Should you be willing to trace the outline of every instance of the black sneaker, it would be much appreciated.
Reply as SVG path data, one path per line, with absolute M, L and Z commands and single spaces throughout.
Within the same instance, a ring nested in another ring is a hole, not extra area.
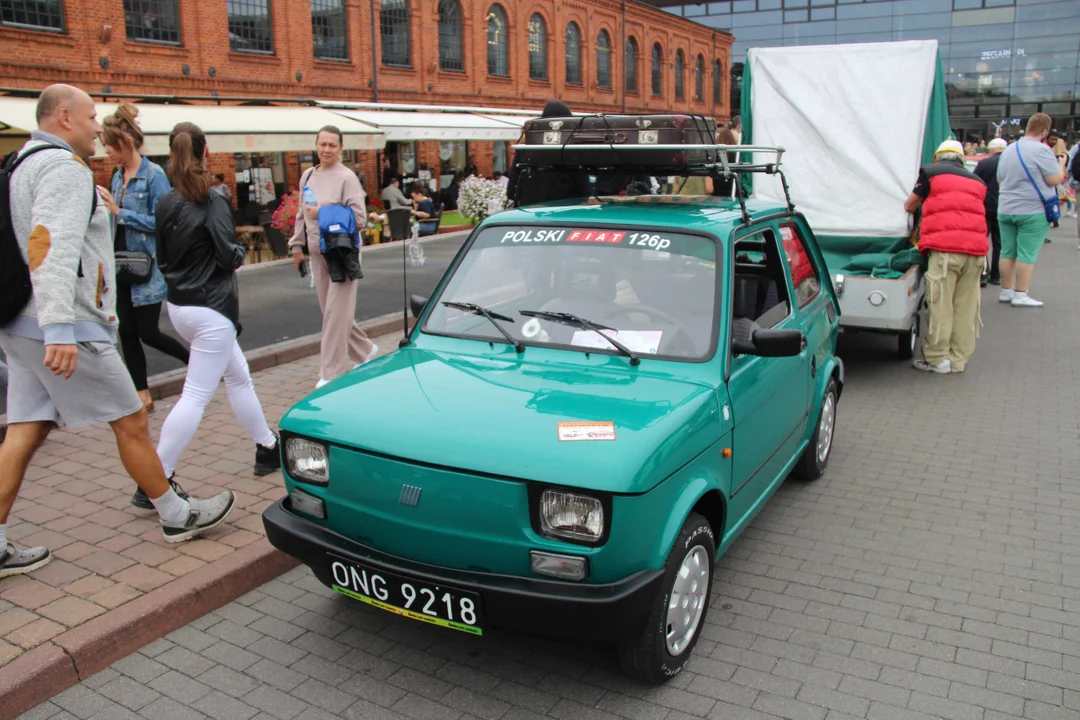
M 268 448 L 257 444 L 256 449 L 254 469 L 254 475 L 258 477 L 268 475 L 280 469 L 281 463 L 280 443 L 278 438 L 275 434 L 275 442 L 273 447 Z
M 1000 286 L 1001 282 L 1000 278 L 990 277 L 988 281 L 990 285 Z
M 154 510 L 155 508 L 152 502 L 140 486 L 134 493 L 131 500 L 131 504 L 138 508 L 148 510 Z M 173 478 L 175 476 L 170 476 L 169 481 L 170 486 L 177 494 L 182 499 L 187 500 L 189 496 Z

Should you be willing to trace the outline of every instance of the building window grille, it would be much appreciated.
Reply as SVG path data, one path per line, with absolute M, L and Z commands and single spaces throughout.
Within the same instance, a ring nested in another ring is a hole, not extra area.
M 316 58 L 334 60 L 348 60 L 347 33 L 347 23 L 345 7 L 342 0 L 312 0 L 312 26 L 314 54 Z
M 663 86 L 662 82 L 663 72 L 663 51 L 661 45 L 658 43 L 653 46 L 651 61 L 651 87 L 652 95 L 657 96 L 662 96 L 663 92 Z
M 494 76 L 509 77 L 509 70 L 508 22 L 506 13 L 500 5 L 492 5 L 487 16 L 488 74 Z
M 567 27 L 565 35 L 566 51 L 566 84 L 582 85 L 581 40 L 580 30 L 576 22 L 570 22 Z
M 382 48 L 382 62 L 383 66 L 400 67 L 410 67 L 410 10 L 408 0 L 384 0 L 380 12 L 380 21 Z
M 637 71 L 638 55 L 638 45 L 635 38 L 631 37 L 627 39 L 625 49 L 625 92 L 630 93 L 638 93 L 638 75 Z
M 547 59 L 547 32 L 546 23 L 541 14 L 537 13 L 532 15 L 529 21 L 528 49 L 529 55 L 529 78 L 535 80 L 548 80 Z
M 64 8 L 62 0 L 0 0 L 0 24 L 27 28 L 29 29 L 61 32 L 65 31 L 64 18 Z
M 179 44 L 180 40 L 177 0 L 124 0 L 126 36 L 128 40 L 146 42 L 172 44 Z
M 607 31 L 602 29 L 598 34 L 597 41 L 597 83 L 600 88 L 610 89 L 612 86 L 612 59 L 611 38 Z
M 438 5 L 439 19 L 438 29 L 439 39 L 439 61 L 440 69 L 445 71 L 464 72 L 463 29 L 463 16 L 460 2 L 456 0 L 440 0 Z
M 230 42 L 230 50 L 238 52 L 269 54 L 274 52 L 270 0 L 227 0 L 228 29 Z

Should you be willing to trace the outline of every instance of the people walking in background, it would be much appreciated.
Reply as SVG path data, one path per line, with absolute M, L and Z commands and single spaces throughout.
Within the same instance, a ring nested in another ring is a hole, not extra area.
M 389 157 L 383 154 L 381 161 L 381 168 L 380 191 L 389 186 L 397 174 L 391 165 Z M 316 158 L 318 158 L 318 149 L 316 152 Z
M 720 180 L 709 178 L 711 186 L 710 195 L 729 198 L 735 197 L 735 191 L 736 185 L 734 177 Z M 717 144 L 730 146 L 739 144 L 738 139 L 733 130 L 725 127 L 718 130 L 716 138 Z M 738 154 L 734 152 L 727 152 L 727 159 L 729 163 L 733 163 L 737 161 Z
M 736 140 L 734 144 L 741 144 L 742 131 L 741 116 L 737 115 L 731 119 L 728 127 L 734 135 Z
M 103 202 L 114 217 L 114 247 L 116 251 L 136 251 L 146 253 L 153 259 L 149 280 L 142 283 L 133 282 L 120 270 L 116 279 L 116 306 L 119 323 L 119 337 L 124 359 L 144 406 L 150 412 L 155 406 L 148 388 L 147 365 L 143 344 L 175 358 L 187 365 L 189 352 L 178 340 L 160 331 L 161 305 L 166 296 L 166 284 L 157 260 L 156 222 L 154 212 L 158 201 L 171 187 L 163 169 L 141 154 L 144 138 L 136 120 L 138 110 L 131 104 L 125 103 L 102 121 L 102 140 L 110 161 L 117 166 L 111 181 L 111 190 L 99 189 Z
M 99 200 L 86 159 L 92 156 L 100 129 L 93 100 L 84 92 L 68 85 L 53 85 L 42 91 L 36 110 L 38 130 L 33 131 L 11 180 L 11 220 L 18 244 L 30 271 L 33 295 L 21 313 L 0 331 L 0 342 L 10 367 L 7 435 L 0 449 L 0 578 L 32 571 L 51 561 L 49 550 L 43 547 L 20 550 L 8 541 L 6 523 L 31 459 L 54 427 L 63 425 L 75 429 L 107 421 L 114 431 L 122 464 L 156 508 L 166 541 L 184 541 L 223 523 L 234 507 L 234 494 L 228 490 L 208 499 L 182 498 L 170 487 L 150 437 L 147 414 L 115 346 L 116 336 L 113 244 L 109 210 Z
M 1059 162 L 1061 171 L 1067 175 L 1067 168 L 1069 163 L 1068 150 L 1065 141 L 1060 137 L 1056 137 L 1053 142 L 1052 149 L 1056 158 Z M 1068 192 L 1069 184 L 1066 182 L 1062 182 L 1056 188 L 1062 215 L 1068 216 L 1068 209 L 1070 205 Z M 1053 226 L 1058 227 L 1059 223 L 1055 222 Z
M 224 183 L 225 174 L 216 174 L 212 176 L 211 183 L 211 190 L 221 195 L 231 206 L 232 196 L 233 198 L 232 192 L 228 185 Z
M 158 202 L 156 213 L 159 228 L 159 257 L 168 287 L 168 313 L 173 326 L 191 345 L 191 356 L 181 396 L 163 424 L 157 450 L 171 483 L 179 460 L 196 432 L 207 407 L 223 377 L 228 398 L 234 413 L 256 445 L 254 465 L 255 476 L 267 475 L 281 466 L 277 437 L 269 428 L 251 379 L 248 364 L 236 339 L 240 331 L 238 289 L 235 270 L 243 264 L 245 249 L 236 243 L 231 208 L 219 194 L 210 191 L 210 174 L 206 167 L 207 149 L 204 131 L 190 122 L 176 124 L 170 136 L 169 177 L 175 187 Z M 139 507 L 141 499 L 137 494 L 132 502 Z
M 353 170 L 359 182 L 361 187 L 364 191 L 366 196 L 366 176 L 358 162 L 353 165 Z
M 1055 187 L 1064 181 L 1065 175 L 1058 160 L 1044 142 L 1051 129 L 1051 118 L 1043 113 L 1037 113 L 1028 120 L 1026 134 L 1002 153 L 997 172 L 999 187 L 998 216 L 1002 246 L 1000 258 L 1001 290 L 999 300 L 1003 303 L 1011 303 L 1013 307 L 1032 308 L 1042 307 L 1044 303 L 1028 296 L 1039 251 L 1051 228 L 1045 213 L 1044 200 L 1056 197 Z
M 1071 185 L 1073 203 L 1075 208 L 1073 213 L 1077 220 L 1077 231 L 1078 249 L 1080 249 L 1080 203 L 1078 203 L 1077 195 L 1080 194 L 1080 160 L 1076 159 L 1080 156 L 1080 142 L 1075 142 L 1069 152 L 1069 159 L 1066 171 L 1070 187 Z
M 979 162 L 973 173 L 982 180 L 987 188 L 985 202 L 986 219 L 991 242 L 991 259 L 988 267 L 988 271 L 984 276 L 983 287 L 987 284 L 1000 285 L 1000 263 L 1001 241 L 1000 228 L 998 222 L 998 204 L 999 186 L 997 178 L 997 171 L 1002 152 L 1008 147 L 1007 142 L 1001 138 L 992 139 L 987 148 L 990 155 Z
M 965 168 L 964 147 L 953 139 L 942 143 L 935 152 L 933 163 L 920 169 L 916 185 L 904 206 L 906 211 L 913 214 L 922 205 L 919 251 L 928 256 L 927 284 L 928 328 L 923 348 L 923 358 L 914 362 L 916 369 L 943 374 L 963 372 L 974 351 L 978 334 L 980 293 L 979 281 L 985 267 L 988 244 L 984 201 L 987 189 L 983 181 Z
M 364 227 L 367 222 L 365 196 L 356 175 L 339 162 L 344 140 L 341 131 L 334 126 L 326 126 L 317 134 L 319 165 L 307 171 L 301 179 L 300 186 L 311 190 L 316 202 L 298 215 L 295 232 L 289 244 L 297 267 L 303 260 L 303 247 L 306 242 L 310 255 L 310 262 L 322 316 L 320 372 L 319 387 L 343 374 L 353 367 L 368 362 L 376 356 L 378 348 L 355 321 L 358 282 L 347 278 L 340 282 L 331 282 L 320 247 L 319 207 L 336 204 L 350 207 L 355 214 L 357 227 Z M 396 190 L 400 180 L 395 177 L 391 187 Z M 412 208 L 412 203 L 402 197 L 405 207 Z M 395 206 L 388 202 L 387 210 Z

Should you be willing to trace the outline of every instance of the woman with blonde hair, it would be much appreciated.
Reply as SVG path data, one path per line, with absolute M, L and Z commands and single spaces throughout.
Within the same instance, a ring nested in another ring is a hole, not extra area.
M 99 187 L 100 194 L 114 218 L 114 245 L 116 251 L 141 251 L 156 259 L 157 250 L 155 210 L 158 201 L 171 187 L 163 169 L 141 154 L 144 139 L 137 122 L 138 109 L 129 103 L 122 103 L 114 113 L 103 120 L 101 138 L 110 160 L 117 168 L 112 178 L 110 191 Z M 143 344 L 173 357 L 187 365 L 189 353 L 178 340 L 161 332 L 159 325 L 161 306 L 166 296 L 166 284 L 158 264 L 155 260 L 151 265 L 149 278 L 144 282 L 134 282 L 119 271 L 117 279 L 117 313 L 119 325 L 118 333 L 125 363 L 145 408 L 152 412 L 154 405 L 149 393 L 146 360 Z M 138 505 L 151 510 L 149 498 Z
M 157 451 L 167 476 L 172 477 L 181 456 L 196 433 L 204 411 L 224 376 L 228 399 L 235 415 L 256 444 L 254 475 L 266 475 L 281 467 L 277 439 L 266 421 L 250 375 L 248 365 L 236 339 L 240 330 L 236 269 L 243 263 L 245 250 L 235 242 L 235 232 L 230 205 L 219 193 L 211 192 L 211 177 L 205 163 L 208 155 L 205 133 L 193 123 L 183 122 L 175 126 L 170 136 L 169 176 L 174 188 L 159 201 L 156 212 L 159 233 L 159 258 L 168 289 L 167 306 L 172 325 L 191 344 L 191 357 L 181 397 L 163 424 Z
M 365 195 L 356 174 L 340 162 L 344 136 L 336 126 L 326 126 L 317 133 L 318 165 L 306 171 L 301 178 L 300 187 L 304 195 L 314 194 L 314 203 L 304 200 L 304 211 L 298 215 L 294 234 L 289 243 L 295 264 L 299 268 L 304 259 L 303 246 L 308 247 L 312 273 L 322 315 L 320 379 L 315 387 L 320 387 L 356 366 L 367 362 L 376 356 L 378 349 L 355 321 L 358 281 L 346 277 L 340 281 L 331 281 L 328 266 L 320 248 L 319 208 L 329 205 L 343 205 L 353 210 L 357 229 L 365 227 L 367 220 Z

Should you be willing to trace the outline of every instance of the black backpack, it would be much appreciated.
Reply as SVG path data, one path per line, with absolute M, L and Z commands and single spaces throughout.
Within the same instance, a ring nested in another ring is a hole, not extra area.
M 0 327 L 6 326 L 26 307 L 32 295 L 30 272 L 20 250 L 13 226 L 10 208 L 11 195 L 10 190 L 10 181 L 17 167 L 28 157 L 40 151 L 51 149 L 67 149 L 53 144 L 44 144 L 33 147 L 24 153 L 13 151 L 6 156 L 0 164 L 0 287 L 4 288 L 4 292 L 0 294 Z M 91 217 L 96 209 L 97 193 L 95 188 Z

